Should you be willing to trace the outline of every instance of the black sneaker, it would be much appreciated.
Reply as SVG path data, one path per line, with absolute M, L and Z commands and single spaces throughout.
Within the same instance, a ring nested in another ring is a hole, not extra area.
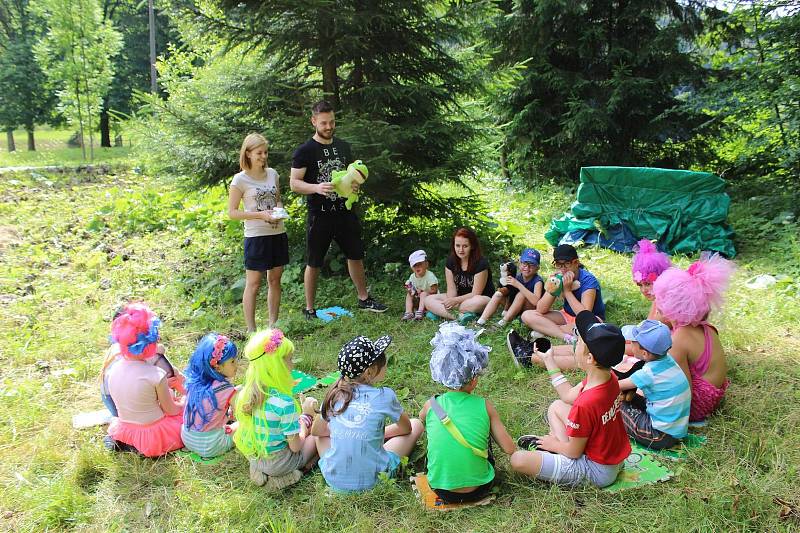
M 538 449 L 539 441 L 541 437 L 536 435 L 521 435 L 517 440 L 517 446 L 522 449 L 531 451 Z
M 533 343 L 525 339 L 513 329 L 507 334 L 507 345 L 512 356 L 512 359 L 516 367 L 528 367 L 532 366 L 531 357 L 533 353 Z
M 318 318 L 315 309 L 304 309 L 303 312 L 304 317 L 306 320 L 310 320 Z
M 372 312 L 381 313 L 385 312 L 387 309 L 387 307 L 370 296 L 364 300 L 359 299 L 358 304 L 358 308 L 362 310 L 367 310 Z

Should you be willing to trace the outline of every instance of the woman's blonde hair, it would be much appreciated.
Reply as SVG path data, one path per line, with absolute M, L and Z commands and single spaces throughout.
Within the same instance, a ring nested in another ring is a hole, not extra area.
M 240 167 L 242 171 L 250 170 L 252 168 L 252 164 L 249 153 L 260 146 L 268 147 L 268 142 L 266 138 L 260 134 L 256 133 L 250 133 L 245 138 L 242 144 L 240 152 Z

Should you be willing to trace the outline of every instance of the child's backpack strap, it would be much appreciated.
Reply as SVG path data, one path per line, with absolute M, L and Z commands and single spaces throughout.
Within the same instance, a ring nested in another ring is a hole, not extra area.
M 468 443 L 461 432 L 455 425 L 441 406 L 436 400 L 434 396 L 429 399 L 430 406 L 444 427 L 459 444 L 471 450 L 474 455 L 481 457 L 485 459 L 488 458 L 488 451 L 485 449 L 480 449 L 475 447 Z

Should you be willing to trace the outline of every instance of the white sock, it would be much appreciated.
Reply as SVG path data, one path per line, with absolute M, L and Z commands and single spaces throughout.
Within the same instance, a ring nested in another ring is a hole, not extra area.
M 482 326 L 486 324 L 486 322 L 483 318 L 479 318 L 476 322 L 478 325 Z
M 508 323 L 503 319 L 502 319 L 498 321 L 496 325 L 499 327 L 503 327 Z

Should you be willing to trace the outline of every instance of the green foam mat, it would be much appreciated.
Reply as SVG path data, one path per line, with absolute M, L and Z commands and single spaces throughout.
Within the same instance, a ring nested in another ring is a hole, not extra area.
M 334 383 L 341 377 L 341 373 L 338 371 L 334 371 L 324 376 L 317 381 L 318 386 L 328 386 Z
M 648 453 L 641 453 L 634 450 L 625 461 L 624 465 L 615 482 L 603 489 L 612 492 L 616 492 L 627 489 L 639 487 L 667 480 L 672 477 L 673 473 Z
M 677 461 L 686 458 L 692 449 L 698 448 L 704 445 L 707 437 L 690 433 L 682 440 L 682 442 L 671 448 L 660 450 L 652 450 L 632 440 L 631 445 L 632 450 L 639 453 L 645 453 L 654 455 L 659 457 Z
M 317 379 L 314 377 L 299 370 L 293 368 L 291 375 L 294 381 L 292 392 L 294 394 L 305 392 L 317 386 Z
M 181 449 L 176 452 L 176 454 L 189 459 L 193 461 L 201 464 L 210 465 L 216 464 L 222 461 L 224 454 L 219 456 L 208 458 L 202 457 L 198 454 L 196 452 L 192 452 L 186 449 Z

